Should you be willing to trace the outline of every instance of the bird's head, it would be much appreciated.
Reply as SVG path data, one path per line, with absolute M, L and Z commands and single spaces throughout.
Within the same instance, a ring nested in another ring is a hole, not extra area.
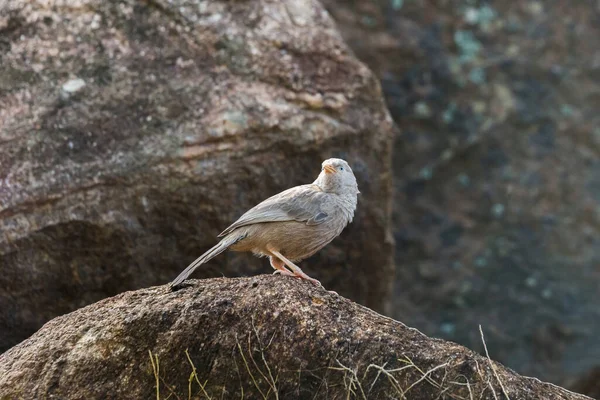
M 314 183 L 320 187 L 323 191 L 341 194 L 356 194 L 360 193 L 358 189 L 357 182 L 353 172 L 349 165 L 345 160 L 336 158 L 331 158 L 322 162 L 322 171 Z

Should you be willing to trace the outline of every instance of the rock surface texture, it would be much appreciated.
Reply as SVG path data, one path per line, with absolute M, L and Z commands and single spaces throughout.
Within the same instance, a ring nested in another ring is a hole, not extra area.
M 41 397 L 98 399 L 111 398 L 160 398 L 329 399 L 496 399 L 503 398 L 537 400 L 583 400 L 588 398 L 516 373 L 457 344 L 427 337 L 419 332 L 339 296 L 292 278 L 268 275 L 249 278 L 196 280 L 177 292 L 171 292 L 164 286 L 125 293 L 99 302 L 50 321 L 33 336 L 0 356 L 0 398 Z
M 498 351 L 497 359 L 521 373 L 562 384 L 600 365 L 600 158 L 600 9 L 597 1 L 473 1 L 381 0 L 366 2 L 324 0 L 348 45 L 380 77 L 388 105 L 401 134 L 396 137 L 394 152 L 394 201 L 397 277 L 395 317 L 426 332 L 482 351 L 477 324 L 488 328 L 487 342 Z
M 323 159 L 335 156 L 347 159 L 356 173 L 362 193 L 355 220 L 336 241 L 301 266 L 327 287 L 380 311 L 389 304 L 394 274 L 390 225 L 392 123 L 383 102 L 378 81 L 348 50 L 322 6 L 314 1 L 192 1 L 178 0 L 126 1 L 76 0 L 65 2 L 5 0 L 0 9 L 0 233 L 0 352 L 32 334 L 47 320 L 122 291 L 167 282 L 216 241 L 216 235 L 249 208 L 283 189 L 315 180 Z M 218 257 L 194 276 L 237 276 L 269 271 L 268 261 L 230 254 Z

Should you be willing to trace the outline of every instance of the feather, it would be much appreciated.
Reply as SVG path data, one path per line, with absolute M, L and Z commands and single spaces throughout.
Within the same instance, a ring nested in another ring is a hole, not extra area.
M 312 184 L 291 188 L 267 199 L 245 213 L 240 218 L 221 233 L 219 237 L 225 236 L 240 227 L 260 223 L 288 221 L 304 222 L 308 225 L 318 225 L 330 220 L 330 211 L 327 206 L 327 201 L 331 195 L 323 191 L 317 186 Z
M 236 243 L 245 238 L 245 235 L 235 234 L 223 239 L 218 243 L 195 260 L 181 273 L 172 281 L 170 285 L 172 288 L 177 286 L 187 279 L 195 270 L 199 266 L 207 262 L 216 256 L 220 254 L 232 245 Z

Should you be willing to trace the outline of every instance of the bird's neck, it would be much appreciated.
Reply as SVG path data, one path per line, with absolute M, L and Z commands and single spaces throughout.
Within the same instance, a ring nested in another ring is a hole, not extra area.
M 340 203 L 339 204 L 348 220 L 348 224 L 352 221 L 357 205 L 357 194 L 353 193 L 348 193 L 344 194 L 339 194 Z

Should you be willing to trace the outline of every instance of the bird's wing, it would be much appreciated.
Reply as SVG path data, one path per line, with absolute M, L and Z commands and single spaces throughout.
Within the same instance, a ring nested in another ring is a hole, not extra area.
M 295 187 L 284 191 L 265 200 L 245 213 L 240 218 L 221 233 L 219 237 L 225 236 L 237 228 L 248 225 L 259 223 L 283 221 L 291 221 L 306 222 L 307 225 L 316 225 L 325 222 L 331 217 L 324 209 L 325 202 L 328 195 L 322 191 L 315 185 L 310 184 Z

